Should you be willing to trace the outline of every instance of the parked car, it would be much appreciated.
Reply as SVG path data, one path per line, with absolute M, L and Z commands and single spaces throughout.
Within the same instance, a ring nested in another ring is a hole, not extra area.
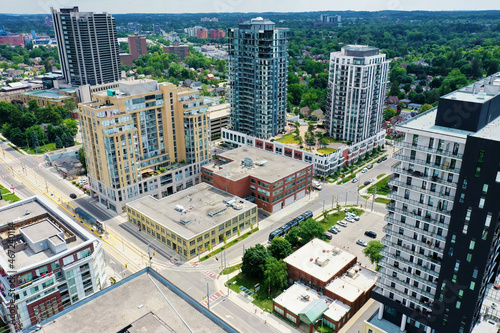
M 347 227 L 347 223 L 344 221 L 338 221 L 337 224 L 343 227 Z
M 328 240 L 331 240 L 332 238 L 332 234 L 331 234 L 327 232 L 325 232 L 324 235 Z
M 370 181 L 366 181 L 365 180 L 364 185 L 368 185 L 372 183 Z
M 384 161 L 388 159 L 387 156 L 384 156 L 382 159 L 382 161 Z
M 382 163 L 384 161 L 383 158 L 381 158 L 377 160 L 377 163 Z
M 370 182 L 374 182 L 376 180 L 374 178 L 370 178 L 369 180 Z
M 341 233 L 341 228 L 339 228 L 339 227 L 335 225 L 336 226 L 331 227 L 339 233 L 340 231 Z
M 363 168 L 361 172 L 361 173 L 365 173 L 369 170 L 367 168 Z
M 353 214 L 348 214 L 350 215 L 346 215 L 346 219 L 348 218 L 353 220 L 355 221 L 359 221 L 359 217 L 357 215 Z
M 313 189 L 320 190 L 322 190 L 322 186 L 320 184 L 316 183 L 317 184 L 313 183 L 312 185 Z
M 328 232 L 335 234 L 339 233 L 338 232 L 337 229 L 336 229 L 332 227 L 328 229 Z
M 368 246 L 366 245 L 368 244 L 364 241 L 358 239 L 356 242 L 356 244 L 360 245 L 364 247 Z
M 377 234 L 375 232 L 371 231 L 366 231 L 364 234 L 369 237 L 372 238 L 376 238 L 377 236 Z
M 367 169 L 372 169 L 373 168 L 373 164 L 369 164 L 367 167 Z
M 71 199 L 76 199 L 77 197 L 77 195 L 73 193 L 72 193 L 69 195 Z
M 355 178 L 352 180 L 352 183 L 356 183 L 358 180 L 359 179 Z

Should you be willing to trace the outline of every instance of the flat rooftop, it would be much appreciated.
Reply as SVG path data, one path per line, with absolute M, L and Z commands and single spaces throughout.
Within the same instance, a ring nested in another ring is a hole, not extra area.
M 440 126 L 435 125 L 436 116 L 438 107 L 431 109 L 406 121 L 396 125 L 396 130 L 412 129 L 426 131 L 433 134 L 440 133 L 449 136 L 453 136 L 460 139 L 465 140 L 468 135 L 474 134 L 474 132 Z
M 319 239 L 314 239 L 284 259 L 287 264 L 295 267 L 320 280 L 321 281 L 326 282 L 334 276 L 353 260 L 356 260 L 356 256 L 331 245 Z
M 378 310 L 379 312 L 378 308 L 377 310 L 367 322 L 373 325 L 381 330 L 386 333 L 401 332 L 400 330 L 400 326 L 396 325 L 385 319 L 378 319 Z M 407 332 L 406 331 L 406 330 L 402 332 L 403 333 Z
M 101 291 L 71 307 L 66 311 L 55 317 L 51 317 L 49 321 L 43 324 L 43 330 L 47 333 L 71 332 L 75 333 L 94 332 L 118 332 L 131 325 L 129 332 L 153 332 L 158 333 L 169 332 L 186 333 L 191 332 L 183 322 L 180 316 L 185 320 L 193 332 L 201 333 L 226 332 L 206 315 L 188 303 L 186 299 L 179 296 L 159 278 L 155 274 L 141 273 L 135 275 Z M 97 313 L 102 320 L 89 320 L 89 318 L 96 318 Z
M 474 134 L 472 136 L 485 139 L 491 140 L 500 141 L 500 117 L 498 117 L 489 123 L 484 127 Z
M 45 198 L 38 196 L 34 196 L 11 204 L 6 206 L 0 207 L 0 240 L 7 239 L 9 234 L 7 223 L 14 222 L 14 236 L 21 237 L 21 230 L 36 243 L 38 241 L 49 238 L 59 244 L 61 241 L 58 236 L 56 241 L 52 237 L 62 232 L 68 248 L 56 254 L 49 250 L 47 250 L 35 253 L 27 244 L 25 248 L 16 252 L 15 268 L 19 273 L 31 267 L 35 267 L 43 264 L 44 262 L 54 260 L 54 257 L 60 258 L 65 256 L 76 248 L 86 243 L 91 243 L 97 240 L 94 236 L 86 231 L 76 222 L 62 212 Z M 9 267 L 8 261 L 9 259 L 7 248 L 0 247 L 0 266 L 5 268 Z
M 273 183 L 285 177 L 290 174 L 297 172 L 311 165 L 295 159 L 282 156 L 265 150 L 247 146 L 243 146 L 223 153 L 218 156 L 220 157 L 232 160 L 233 161 L 222 165 L 218 163 L 205 165 L 204 167 L 216 174 L 228 179 L 235 181 L 249 176 L 253 176 L 267 182 Z M 242 161 L 246 158 L 250 158 L 253 162 L 253 166 L 250 168 L 242 166 Z M 268 162 L 264 165 L 258 166 L 259 162 L 264 162 Z
M 329 308 L 328 310 L 324 312 L 324 315 L 334 320 L 334 321 L 338 321 L 347 314 L 351 307 L 345 304 L 338 300 L 334 300 L 330 305 L 329 303 Z
M 57 89 L 53 88 L 55 89 L 43 90 L 36 90 L 28 92 L 22 94 L 27 95 L 35 97 L 39 97 L 57 99 L 63 99 L 74 98 L 68 95 L 62 94 L 61 95 L 60 91 L 65 91 L 71 93 L 73 93 L 77 91 L 73 89 L 61 88 Z
M 348 301 L 353 302 L 361 295 L 372 288 L 375 284 L 377 280 L 377 274 L 365 268 L 359 266 L 355 266 L 340 278 L 337 278 L 330 282 L 324 289 L 327 290 L 339 296 Z M 351 276 L 349 276 L 349 272 L 353 272 L 357 272 Z
M 151 196 L 145 197 L 129 203 L 126 205 L 136 211 L 186 239 L 190 239 L 209 230 L 218 225 L 243 213 L 244 212 L 258 206 L 255 204 L 225 192 L 205 183 L 201 183 L 184 190 L 163 198 L 157 199 Z M 242 208 L 238 210 L 223 203 L 235 199 L 237 204 Z
M 47 219 L 43 220 L 21 228 L 26 236 L 27 236 L 35 243 L 54 236 L 62 232 L 52 223 Z

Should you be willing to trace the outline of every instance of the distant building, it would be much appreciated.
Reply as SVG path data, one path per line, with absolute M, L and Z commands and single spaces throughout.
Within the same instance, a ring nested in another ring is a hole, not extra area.
M 148 54 L 147 49 L 147 47 L 146 38 L 143 36 L 136 33 L 132 36 L 128 36 L 129 53 L 131 54 L 133 59 L 138 59 L 143 55 L 144 55 Z
M 219 22 L 219 19 L 217 18 L 213 18 L 203 17 L 205 18 L 201 18 L 200 21 L 203 22 Z
M 383 119 L 383 114 L 389 65 L 386 55 L 380 53 L 378 48 L 360 45 L 343 46 L 340 52 L 331 52 L 330 57 L 330 69 L 326 112 L 325 127 L 332 137 L 357 143 L 373 136 L 380 132 Z
M 153 24 L 153 33 L 158 35 L 161 34 L 161 25 L 159 24 Z
M 14 35 L 0 36 L 0 45 L 6 44 L 10 44 L 14 46 L 20 46 L 24 47 L 25 45 L 25 39 L 23 35 L 21 34 L 16 34 L 18 35 Z
M 210 32 L 210 38 L 213 39 L 217 39 L 225 37 L 225 35 L 226 35 L 224 31 L 219 29 L 211 29 Z
M 188 34 L 189 37 L 193 37 L 197 36 L 197 32 L 200 30 L 206 29 L 200 26 L 194 26 L 196 27 L 186 28 L 185 27 L 184 32 Z
M 199 184 L 181 192 L 159 199 L 149 196 L 127 203 L 126 211 L 130 222 L 140 227 L 140 229 L 157 239 L 169 248 L 175 251 L 188 260 L 222 243 L 226 240 L 239 235 L 257 223 L 257 208 L 255 204 L 237 197 L 207 184 Z
M 208 109 L 210 120 L 210 132 L 212 140 L 217 139 L 221 137 L 221 132 L 222 128 L 229 126 L 230 108 L 230 103 L 222 103 L 224 104 L 219 104 L 207 107 Z
M 166 53 L 172 53 L 178 55 L 180 61 L 182 61 L 187 57 L 189 56 L 189 46 L 187 45 L 180 45 L 180 44 L 176 42 L 172 44 L 174 45 L 168 46 L 164 46 L 163 48 L 163 52 Z
M 203 39 L 208 38 L 208 30 L 204 28 L 199 30 L 198 30 L 196 34 L 197 39 L 198 38 L 202 38 Z
M 0 234 L 3 246 L 0 252 L 0 282 L 1 302 L 0 313 L 10 332 L 20 332 L 22 328 L 30 327 L 47 319 L 102 289 L 107 283 L 104 269 L 105 265 L 101 243 L 92 233 L 83 229 L 81 224 L 74 221 L 44 197 L 34 196 L 0 208 Z M 13 308 L 14 322 L 10 315 Z
M 115 20 L 110 14 L 104 13 L 100 14 L 91 12 L 79 12 L 78 6 L 71 8 L 64 8 L 58 11 L 51 7 L 61 67 L 65 80 L 70 84 L 77 86 L 88 84 L 93 85 L 119 81 L 121 73 Z
M 341 23 L 341 15 L 329 15 L 323 14 L 321 15 L 320 16 L 320 21 L 326 23 Z
M 280 133 L 284 132 L 286 111 L 288 63 L 287 42 L 289 30 L 285 28 L 276 28 L 275 23 L 261 17 L 239 24 L 239 28 L 232 28 L 228 30 L 228 47 L 229 59 L 228 63 L 229 75 L 229 100 L 231 104 L 231 129 L 246 134 L 265 139 L 275 136 Z M 255 45 L 259 46 L 260 51 L 256 52 Z
M 312 178 L 312 166 L 300 161 L 288 159 L 264 150 L 248 147 L 241 147 L 219 154 L 215 163 L 208 163 L 202 167 L 202 180 L 207 183 L 227 192 L 254 202 L 262 209 L 270 213 L 276 212 L 302 198 L 311 190 Z

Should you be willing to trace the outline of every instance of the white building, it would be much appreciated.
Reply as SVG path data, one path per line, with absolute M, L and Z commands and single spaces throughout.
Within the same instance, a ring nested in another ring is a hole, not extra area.
M 325 127 L 333 137 L 357 143 L 371 137 L 380 131 L 383 118 L 383 112 L 389 63 L 385 54 L 380 54 L 378 48 L 360 45 L 349 45 L 343 47 L 340 52 L 334 52 L 330 54 L 329 84 L 328 91 Z

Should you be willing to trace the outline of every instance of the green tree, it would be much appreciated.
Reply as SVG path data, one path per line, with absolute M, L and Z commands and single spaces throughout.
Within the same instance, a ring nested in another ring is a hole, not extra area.
M 248 277 L 253 278 L 262 278 L 264 273 L 263 269 L 267 259 L 269 255 L 265 247 L 261 244 L 257 244 L 257 245 L 246 250 L 243 256 L 242 261 L 242 265 L 241 270 L 243 274 Z
M 393 109 L 389 107 L 385 109 L 384 114 L 384 118 L 385 120 L 389 120 L 393 118 L 396 114 L 396 111 Z
M 79 149 L 78 154 L 79 160 L 85 170 L 86 171 L 87 171 L 86 160 L 84 148 L 83 146 Z
M 324 231 L 322 225 L 318 222 L 311 218 L 309 218 L 300 225 L 299 232 L 298 234 L 301 240 L 301 243 L 304 244 L 308 243 L 311 239 L 318 238 L 323 239 L 324 235 Z
M 292 252 L 292 247 L 290 243 L 285 238 L 279 237 L 275 237 L 272 241 L 270 246 L 267 249 L 267 250 L 269 254 L 277 259 L 283 259 L 290 255 Z
M 17 127 L 14 128 L 13 127 L 9 134 L 9 140 L 17 146 L 23 146 L 26 144 L 25 139 L 25 134 Z
M 420 108 L 418 112 L 419 114 L 431 109 L 432 107 L 433 109 L 433 106 L 429 104 L 423 104 Z
M 399 96 L 400 90 L 399 83 L 396 79 L 392 84 L 389 92 L 389 96 Z
M 34 148 L 36 148 L 40 146 L 37 135 L 36 136 L 35 131 L 31 130 L 30 129 L 31 135 L 31 140 L 33 149 Z
M 78 133 L 78 124 L 76 120 L 69 118 L 62 120 L 62 126 L 64 126 L 69 132 L 73 137 Z
M 264 268 L 264 281 L 265 285 L 274 290 L 279 290 L 283 289 L 286 285 L 288 275 L 287 271 L 287 267 L 286 263 L 273 257 L 267 257 L 265 261 Z
M 299 238 L 299 234 L 298 236 L 299 231 L 298 228 L 294 227 L 285 235 L 285 239 L 290 243 L 292 247 L 298 245 L 300 241 Z
M 28 128 L 38 123 L 38 121 L 34 114 L 30 112 L 23 113 L 21 123 L 23 128 Z
M 381 258 L 383 257 L 380 253 L 384 246 L 380 241 L 375 240 L 373 241 L 368 242 L 367 247 L 363 249 L 363 253 L 369 258 L 371 263 L 378 263 Z
M 56 136 L 55 139 L 55 147 L 58 148 L 63 148 L 63 143 L 60 137 L 58 136 Z

